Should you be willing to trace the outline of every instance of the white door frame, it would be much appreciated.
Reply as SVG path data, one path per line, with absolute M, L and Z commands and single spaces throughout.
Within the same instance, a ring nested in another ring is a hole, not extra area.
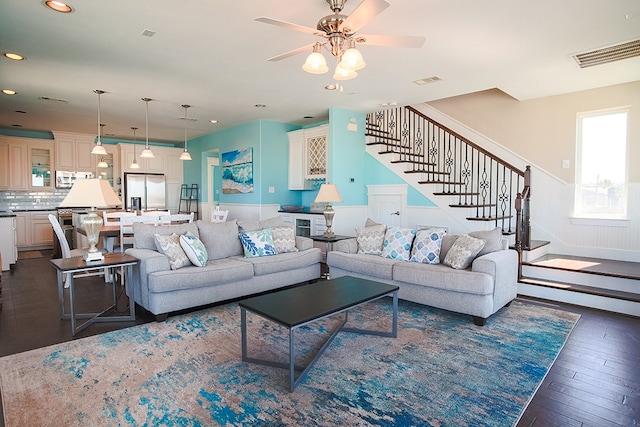
M 220 163 L 219 157 L 207 157 L 207 193 L 208 201 L 207 203 L 209 211 L 205 218 L 211 218 L 211 214 L 215 209 L 216 204 L 214 200 L 214 166 L 218 166 Z

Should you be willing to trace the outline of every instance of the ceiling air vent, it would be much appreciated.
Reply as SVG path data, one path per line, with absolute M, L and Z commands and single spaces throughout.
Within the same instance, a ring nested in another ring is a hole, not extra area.
M 640 40 L 634 40 L 632 41 L 590 51 L 585 52 L 573 55 L 574 60 L 575 60 L 580 68 L 585 68 L 593 66 L 612 62 L 629 58 L 640 56 Z
M 442 80 L 442 79 L 436 76 L 431 76 L 433 77 L 428 77 L 414 81 L 412 82 L 418 85 L 422 85 L 435 82 Z

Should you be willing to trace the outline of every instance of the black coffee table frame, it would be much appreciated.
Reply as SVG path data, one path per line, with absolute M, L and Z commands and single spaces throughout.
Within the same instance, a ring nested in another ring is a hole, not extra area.
M 290 392 L 294 391 L 339 332 L 347 332 L 397 338 L 398 287 L 364 279 L 346 276 L 340 278 L 272 292 L 240 301 L 241 317 L 242 361 L 246 362 L 287 369 L 290 377 Z M 289 361 L 286 363 L 252 357 L 248 356 L 247 341 L 247 311 L 251 312 L 286 327 L 289 332 Z M 345 316 L 344 320 L 328 338 L 307 366 L 295 365 L 295 330 L 314 322 L 344 312 Z M 345 326 L 349 319 L 348 310 L 387 296 L 392 296 L 393 311 L 391 331 L 379 331 Z M 295 371 L 300 372 L 299 377 L 295 377 Z

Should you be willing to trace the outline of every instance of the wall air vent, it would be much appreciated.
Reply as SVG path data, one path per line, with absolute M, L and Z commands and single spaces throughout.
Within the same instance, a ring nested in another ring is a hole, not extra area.
M 640 39 L 589 51 L 573 55 L 574 60 L 575 60 L 580 68 L 585 68 L 630 58 L 640 56 Z
M 62 103 L 66 104 L 70 102 L 69 101 L 64 99 L 53 98 L 44 96 L 42 96 L 37 99 L 44 101 L 58 103 Z

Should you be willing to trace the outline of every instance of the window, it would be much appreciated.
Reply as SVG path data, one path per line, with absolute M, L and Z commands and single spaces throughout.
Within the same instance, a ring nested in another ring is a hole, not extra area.
M 578 118 L 575 208 L 575 216 L 590 218 L 606 218 L 617 219 L 626 217 L 627 183 L 627 132 L 628 110 L 615 110 L 613 111 L 579 114 Z

